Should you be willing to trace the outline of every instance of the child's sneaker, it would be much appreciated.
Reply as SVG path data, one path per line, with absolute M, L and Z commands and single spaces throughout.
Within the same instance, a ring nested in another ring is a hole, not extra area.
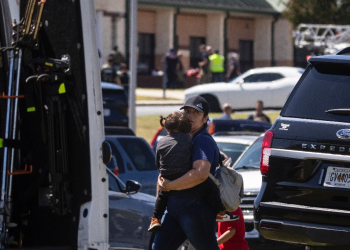
M 233 215 L 226 211 L 225 211 L 218 213 L 216 216 L 216 221 L 219 222 L 235 221 L 239 219 L 239 216 Z
M 149 228 L 148 231 L 149 232 L 155 232 L 160 230 L 161 228 L 161 223 L 159 219 L 155 218 L 152 217 L 151 219 L 151 223 Z

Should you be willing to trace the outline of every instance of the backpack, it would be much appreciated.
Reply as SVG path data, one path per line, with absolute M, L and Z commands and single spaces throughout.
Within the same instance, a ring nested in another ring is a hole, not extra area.
M 222 162 L 220 156 L 220 161 L 221 163 L 217 170 L 216 169 L 215 177 L 209 173 L 209 176 L 218 187 L 220 191 L 220 197 L 224 206 L 228 212 L 232 212 L 236 210 L 239 206 L 244 195 L 243 190 L 244 192 L 243 183 L 243 179 L 241 174 L 231 167 L 232 159 L 230 158 L 226 159 Z

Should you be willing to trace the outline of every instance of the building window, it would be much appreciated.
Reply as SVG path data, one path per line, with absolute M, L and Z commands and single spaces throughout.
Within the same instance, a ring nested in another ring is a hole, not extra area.
M 240 40 L 239 43 L 239 68 L 241 73 L 243 73 L 250 69 L 251 69 L 254 67 L 253 48 L 253 41 L 247 40 Z
M 196 68 L 198 67 L 198 63 L 202 61 L 202 55 L 200 51 L 199 50 L 199 46 L 206 43 L 206 41 L 205 37 L 190 37 L 190 67 L 195 68 Z
M 154 53 L 155 49 L 155 34 L 147 33 L 139 33 L 138 36 L 138 67 L 137 65 L 138 70 L 138 74 L 150 74 L 153 68 L 154 70 L 155 61 L 155 57 Z

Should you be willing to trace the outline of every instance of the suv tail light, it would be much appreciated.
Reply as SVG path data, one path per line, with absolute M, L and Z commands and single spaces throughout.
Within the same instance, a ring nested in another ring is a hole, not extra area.
M 115 176 L 118 176 L 119 174 L 119 168 L 117 166 L 114 168 L 114 172 Z
M 152 149 L 156 141 L 158 136 L 162 130 L 163 128 L 164 127 L 160 126 L 157 131 L 155 135 L 153 137 L 150 144 L 150 145 Z
M 208 129 L 208 133 L 212 135 L 213 133 L 214 135 L 215 129 L 215 125 L 212 121 L 211 123 L 209 123 Z
M 273 132 L 269 130 L 265 133 L 262 144 L 261 158 L 260 167 L 261 174 L 266 174 L 268 173 L 269 165 L 269 158 L 271 154 L 271 144 L 273 136 Z

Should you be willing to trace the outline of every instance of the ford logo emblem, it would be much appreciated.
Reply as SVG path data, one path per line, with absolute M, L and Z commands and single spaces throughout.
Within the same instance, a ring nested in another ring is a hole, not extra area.
M 337 130 L 336 134 L 338 138 L 343 139 L 350 139 L 350 129 L 343 129 L 338 131 Z

